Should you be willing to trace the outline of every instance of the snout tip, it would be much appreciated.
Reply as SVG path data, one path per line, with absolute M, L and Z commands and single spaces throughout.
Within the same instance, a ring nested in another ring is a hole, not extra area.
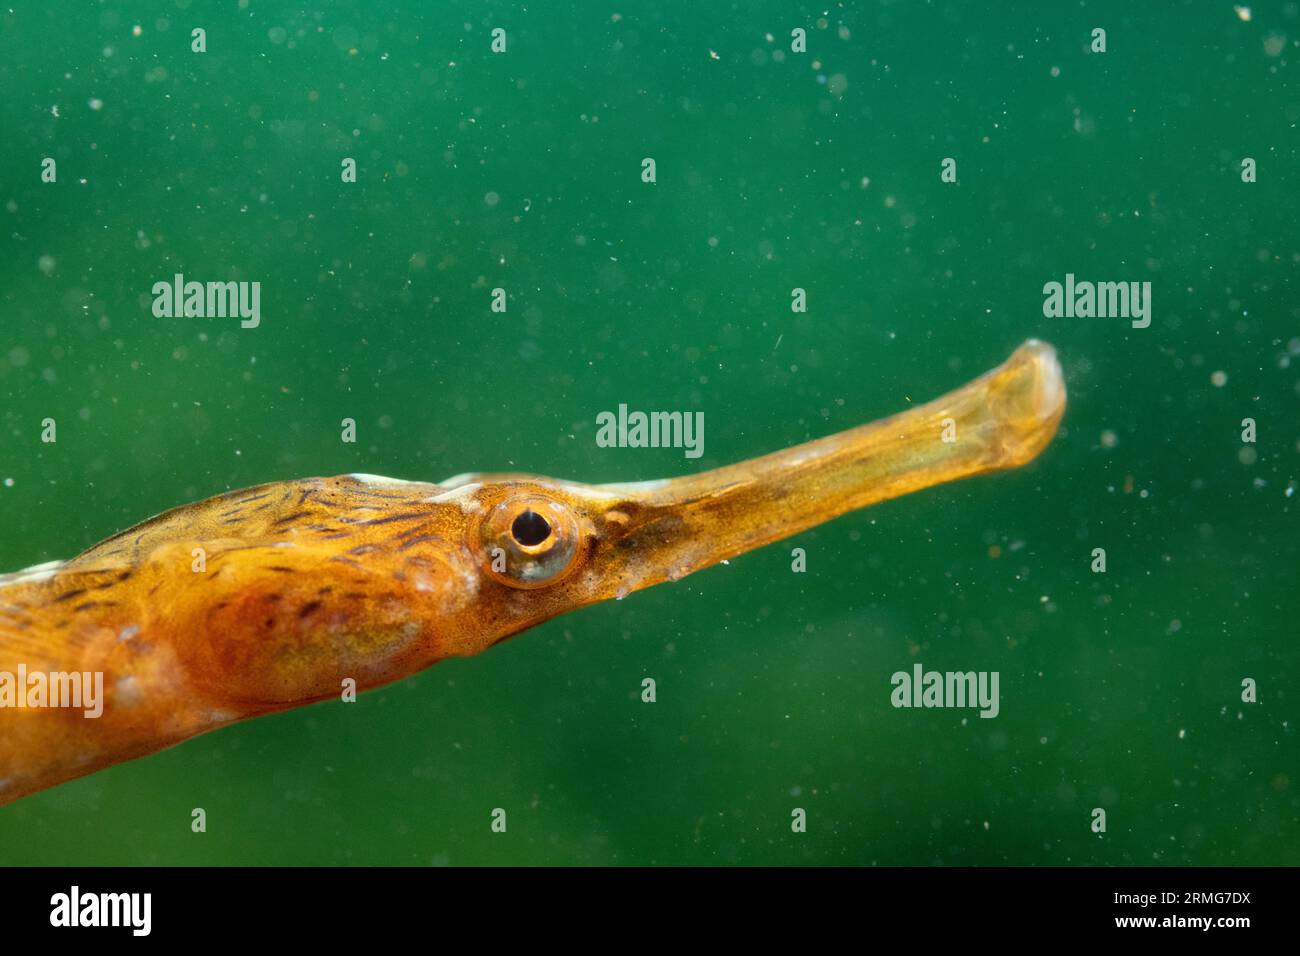
M 1062 370 L 1054 347 L 1040 339 L 1028 339 L 1018 350 L 1012 361 L 1018 357 L 1029 366 L 1032 382 L 1033 410 L 1035 417 L 1046 420 L 1059 418 L 1065 407 L 1067 395 Z

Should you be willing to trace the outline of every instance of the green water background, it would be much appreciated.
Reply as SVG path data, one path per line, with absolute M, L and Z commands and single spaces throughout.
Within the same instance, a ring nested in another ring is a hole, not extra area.
M 636 480 L 699 471 L 852 426 L 928 399 L 996 364 L 1030 335 L 1058 346 L 1071 398 L 1061 434 L 1033 466 L 887 502 L 684 580 L 558 619 L 474 659 L 451 661 L 346 706 L 324 704 L 237 726 L 0 808 L 0 863 L 335 864 L 1292 864 L 1300 862 L 1300 765 L 1295 738 L 1298 396 L 1298 5 L 1261 3 L 1244 22 L 1228 3 L 1037 5 L 997 4 L 397 3 L 374 0 L 310 12 L 288 4 L 17 4 L 0 13 L 0 307 L 0 569 L 67 557 L 158 510 L 260 481 L 358 471 L 434 481 L 465 470 L 521 470 L 591 481 Z M 889 676 L 919 661 L 928 668 L 1000 672 L 1001 715 L 892 709 Z M 171 275 L 262 282 L 262 327 L 242 331 L 232 319 L 154 319 L 148 290 Z M 706 454 L 596 447 L 595 415 L 617 407 L 705 412 Z M 1065 277 L 1152 282 L 1153 323 L 1042 317 L 1042 285 Z M 1257 419 L 1256 461 L 1242 462 L 1242 418 Z M 341 157 L 357 158 L 359 182 L 339 183 Z M 189 52 L 191 27 L 206 28 L 208 53 Z M 1242 678 L 1258 680 L 1260 703 L 1240 702 Z M 808 29 L 808 53 L 788 52 L 795 26 Z M 58 183 L 39 183 L 44 156 L 58 160 Z M 488 311 L 495 286 L 510 294 L 505 316 Z M 791 288 L 808 290 L 808 313 L 791 313 Z M 207 810 L 208 833 L 190 833 L 191 808 Z M 940 182 L 942 158 L 957 159 L 958 184 Z M 1108 30 L 1106 54 L 1087 50 L 1095 26 Z M 1108 573 L 1088 571 L 1094 547 L 1107 549 Z M 508 810 L 508 833 L 489 832 L 494 807 Z M 640 703 L 644 676 L 657 679 L 658 703 Z M 1258 160 L 1258 183 L 1240 182 L 1244 156 Z M 343 417 L 359 423 L 356 445 L 339 441 Z M 808 573 L 791 573 L 793 546 L 807 549 Z M 44 417 L 58 420 L 58 443 L 40 443 Z M 507 29 L 508 53 L 488 49 L 495 26 Z M 792 808 L 808 810 L 807 833 L 791 833 Z M 1107 833 L 1090 832 L 1092 808 L 1107 809 Z M 645 156 L 657 160 L 657 184 L 639 180 Z

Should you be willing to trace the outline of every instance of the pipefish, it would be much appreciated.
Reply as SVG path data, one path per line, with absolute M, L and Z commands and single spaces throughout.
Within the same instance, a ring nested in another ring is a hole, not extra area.
M 1054 349 L 1031 339 L 995 369 L 941 397 L 888 418 L 734 465 L 691 476 L 642 483 L 591 485 L 518 474 L 466 474 L 435 485 L 359 474 L 268 483 L 178 507 L 120 533 L 72 558 L 0 577 L 0 805 L 235 722 L 339 696 L 346 680 L 365 690 L 404 678 L 448 657 L 473 655 L 561 613 L 681 577 L 863 507 L 937 484 L 1027 464 L 1049 443 L 1065 410 L 1066 392 Z M 96 718 L 70 707 L 33 706 L 15 675 L 102 674 L 102 713 Z

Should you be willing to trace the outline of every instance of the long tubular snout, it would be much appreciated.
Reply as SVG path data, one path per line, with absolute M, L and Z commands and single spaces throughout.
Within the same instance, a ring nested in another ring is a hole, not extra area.
M 641 554 L 647 574 L 636 586 L 646 587 L 663 574 L 672 578 L 789 536 L 853 510 L 945 482 L 1023 465 L 1038 455 L 1053 437 L 1066 406 L 1066 389 L 1053 347 L 1032 339 L 1018 348 L 1005 363 L 942 397 L 894 416 L 745 462 L 697 475 L 644 486 L 604 486 L 628 491 L 640 505 L 650 510 L 663 509 L 679 518 L 672 533 L 663 535 L 663 555 Z

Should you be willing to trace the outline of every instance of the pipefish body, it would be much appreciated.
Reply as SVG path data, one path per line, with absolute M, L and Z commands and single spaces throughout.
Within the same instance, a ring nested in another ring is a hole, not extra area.
M 436 484 L 357 475 L 268 483 L 173 509 L 97 544 L 73 559 L 0 576 L 0 680 L 9 675 L 7 698 L 0 683 L 0 804 L 149 753 L 227 724 L 339 696 L 347 678 L 364 690 L 404 678 L 448 657 L 473 655 L 558 614 L 689 574 L 871 504 L 940 483 L 1022 465 L 1035 457 L 1053 437 L 1067 401 L 1060 368 L 1051 346 L 1029 340 L 999 367 L 936 400 L 882 420 L 738 464 L 691 476 L 645 483 L 592 485 L 514 474 L 471 474 Z M 102 673 L 102 714 L 95 719 L 68 707 L 15 706 L 19 673 Z

